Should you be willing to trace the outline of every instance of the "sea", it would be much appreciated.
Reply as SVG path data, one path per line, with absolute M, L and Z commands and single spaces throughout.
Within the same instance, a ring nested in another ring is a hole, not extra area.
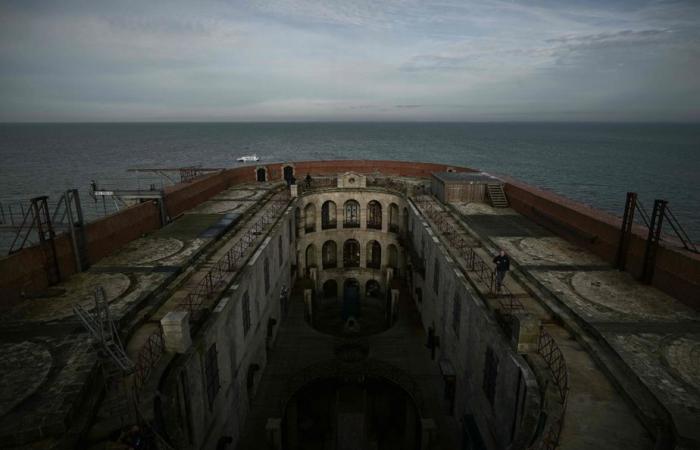
M 90 219 L 110 213 L 121 206 L 113 202 L 89 197 L 90 183 L 94 181 L 101 188 L 142 188 L 171 184 L 167 177 L 128 170 L 134 168 L 166 168 L 188 166 L 211 168 L 237 166 L 237 156 L 255 153 L 265 162 L 304 160 L 371 159 L 437 162 L 469 167 L 495 174 L 505 174 L 621 217 L 627 191 L 637 192 L 644 207 L 650 212 L 655 199 L 666 199 L 673 213 L 693 240 L 700 243 L 700 124 L 639 123 L 96 123 L 74 124 L 0 124 L 0 221 L 8 219 L 8 209 L 16 216 L 25 209 L 29 198 L 48 194 L 53 206 L 64 190 L 78 188 L 85 213 Z

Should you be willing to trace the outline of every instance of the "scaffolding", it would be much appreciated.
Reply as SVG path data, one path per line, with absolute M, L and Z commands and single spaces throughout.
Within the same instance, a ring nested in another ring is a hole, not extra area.
M 664 239 L 662 232 L 662 226 L 665 220 L 671 228 L 674 235 L 685 250 L 695 253 L 700 253 L 697 247 L 692 241 L 671 210 L 668 205 L 668 201 L 659 199 L 655 200 L 651 215 L 646 210 L 635 192 L 628 192 L 627 194 L 617 251 L 616 267 L 621 270 L 626 269 L 626 261 L 634 223 L 635 213 L 638 213 L 647 229 L 647 235 L 641 277 L 641 281 L 648 284 L 652 282 L 654 272 L 656 255 L 660 241 Z

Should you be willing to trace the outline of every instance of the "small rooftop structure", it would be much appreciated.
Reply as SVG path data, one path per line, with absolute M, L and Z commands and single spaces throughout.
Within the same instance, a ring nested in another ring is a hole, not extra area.
M 486 202 L 487 198 L 487 185 L 502 185 L 503 181 L 485 172 L 456 172 L 449 171 L 445 172 L 436 172 L 431 174 L 431 187 L 432 191 L 441 202 Z

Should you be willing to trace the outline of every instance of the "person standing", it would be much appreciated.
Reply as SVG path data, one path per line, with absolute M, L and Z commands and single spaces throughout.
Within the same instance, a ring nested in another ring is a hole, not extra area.
M 496 264 L 496 291 L 499 292 L 501 291 L 501 287 L 508 271 L 510 266 L 510 261 L 508 256 L 505 251 L 501 249 L 498 255 L 493 258 L 493 262 Z

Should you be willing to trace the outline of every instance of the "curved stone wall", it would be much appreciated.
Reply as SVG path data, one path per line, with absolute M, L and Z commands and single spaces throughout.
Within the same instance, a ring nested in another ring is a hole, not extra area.
M 401 272 L 405 265 L 406 257 L 400 239 L 407 231 L 408 208 L 406 200 L 402 196 L 377 189 L 350 190 L 342 189 L 327 189 L 320 191 L 312 191 L 299 198 L 296 211 L 297 235 L 297 264 L 301 273 L 309 277 L 315 268 L 316 290 L 321 292 L 324 282 L 335 279 L 340 294 L 344 280 L 354 278 L 360 282 L 362 296 L 367 281 L 374 279 L 380 282 L 382 291 L 386 290 L 387 268 L 392 268 L 394 273 Z M 331 201 L 335 206 L 335 215 L 324 214 L 324 205 Z M 352 255 L 351 240 L 359 247 L 359 257 Z M 348 202 L 357 202 L 358 211 Z M 351 264 L 354 260 L 358 265 Z

